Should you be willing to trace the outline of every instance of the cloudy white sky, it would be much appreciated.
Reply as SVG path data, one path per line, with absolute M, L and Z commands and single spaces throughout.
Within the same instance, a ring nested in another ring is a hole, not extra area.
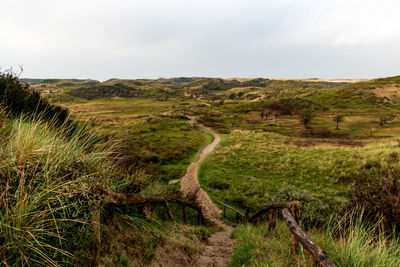
M 319 77 L 324 78 L 368 78 L 400 75 L 400 0 L 394 0 L 99 0 L 0 0 L 0 68 L 24 66 L 23 77 L 62 78 L 90 78 L 103 80 L 115 77 L 124 78 L 149 78 L 187 76 L 291 78 Z

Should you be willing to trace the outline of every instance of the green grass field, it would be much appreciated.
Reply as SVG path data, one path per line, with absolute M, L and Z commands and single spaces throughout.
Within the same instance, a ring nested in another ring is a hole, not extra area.
M 389 158 L 391 153 L 400 152 L 400 148 L 394 139 L 386 139 L 368 144 L 363 147 L 351 147 L 339 144 L 319 144 L 307 146 L 300 146 L 293 144 L 297 141 L 311 142 L 307 140 L 287 137 L 274 133 L 256 132 L 244 130 L 237 130 L 226 136 L 213 154 L 209 156 L 201 166 L 200 173 L 200 182 L 214 200 L 219 200 L 245 207 L 256 208 L 273 201 L 283 201 L 300 200 L 302 204 L 303 220 L 312 223 L 323 223 L 330 214 L 336 210 L 340 210 L 347 205 L 347 194 L 354 187 L 356 178 L 362 175 L 369 175 L 388 165 Z

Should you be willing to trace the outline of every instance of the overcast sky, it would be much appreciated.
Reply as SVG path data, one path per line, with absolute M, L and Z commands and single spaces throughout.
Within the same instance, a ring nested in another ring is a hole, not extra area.
M 100 0 L 0 0 L 0 69 L 24 65 L 23 77 L 60 78 L 89 78 L 101 80 L 112 78 L 149 78 L 187 76 L 289 78 L 370 78 L 400 75 L 400 0 L 394 0 Z

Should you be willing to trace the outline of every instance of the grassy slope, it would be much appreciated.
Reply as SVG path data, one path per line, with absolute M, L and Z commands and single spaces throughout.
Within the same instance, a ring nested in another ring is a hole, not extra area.
M 124 153 L 127 160 L 132 163 L 139 162 L 146 165 L 153 165 L 160 168 L 158 177 L 165 181 L 180 178 L 184 174 L 187 167 L 199 149 L 204 145 L 210 141 L 210 136 L 206 135 L 196 128 L 191 126 L 186 118 L 179 115 L 189 105 L 195 105 L 194 101 L 171 100 L 167 102 L 141 98 L 139 99 L 111 99 L 95 100 L 82 104 L 69 103 L 66 105 L 76 116 L 92 119 L 96 125 L 96 129 L 106 135 L 110 135 L 117 139 L 122 141 L 125 152 Z
M 341 208 L 347 201 L 347 191 L 351 188 L 356 177 L 362 175 L 373 175 L 387 166 L 388 155 L 399 150 L 396 141 L 399 130 L 396 123 L 385 129 L 380 129 L 378 125 L 380 113 L 398 113 L 399 107 L 396 99 L 384 99 L 373 94 L 368 88 L 378 85 L 398 82 L 396 77 L 383 80 L 371 81 L 339 87 L 320 84 L 297 83 L 292 81 L 274 82 L 256 80 L 246 83 L 225 84 L 218 80 L 191 80 L 187 83 L 176 83 L 172 81 L 123 81 L 124 83 L 142 87 L 152 92 L 144 98 L 110 99 L 101 99 L 86 101 L 76 98 L 67 104 L 74 111 L 99 120 L 98 127 L 106 132 L 114 131 L 122 139 L 130 136 L 127 132 L 129 128 L 134 135 L 135 144 L 141 141 L 143 149 L 154 152 L 157 157 L 162 153 L 161 149 L 166 145 L 179 148 L 182 139 L 186 137 L 185 145 L 190 147 L 183 158 L 173 161 L 163 161 L 165 180 L 181 175 L 189 159 L 205 140 L 192 128 L 188 133 L 183 121 L 178 118 L 164 118 L 160 114 L 169 111 L 192 112 L 203 118 L 204 123 L 226 134 L 215 154 L 211 155 L 201 167 L 200 174 L 202 184 L 211 194 L 214 199 L 221 199 L 238 204 L 256 206 L 272 200 L 302 199 L 305 223 L 322 222 L 333 210 Z M 295 106 L 310 106 L 318 110 L 311 134 L 305 135 L 295 115 L 285 116 L 278 120 L 276 128 L 260 123 L 259 113 L 269 102 L 289 103 Z M 170 92 L 175 90 L 179 93 L 167 101 L 154 101 L 160 91 Z M 346 115 L 345 122 L 341 124 L 341 130 L 335 132 L 333 118 L 338 113 Z M 194 94 L 204 93 L 206 98 L 202 100 L 183 97 L 183 92 Z M 250 95 L 259 96 L 265 94 L 265 100 L 253 102 L 248 100 Z M 392 136 L 389 138 L 379 139 L 375 136 Z M 106 83 L 118 83 L 121 81 L 110 81 Z M 228 100 L 233 92 L 233 100 Z M 224 103 L 220 104 L 220 99 L 225 99 Z M 320 135 L 328 131 L 328 136 Z M 315 203 L 320 207 L 315 209 Z M 301 144 L 309 145 L 304 148 Z
M 346 204 L 348 189 L 354 186 L 355 179 L 361 175 L 368 175 L 387 165 L 390 153 L 400 152 L 398 145 L 393 139 L 387 139 L 382 142 L 372 143 L 361 148 L 343 147 L 328 145 L 321 145 L 306 147 L 301 147 L 290 144 L 291 138 L 282 136 L 278 134 L 236 130 L 231 135 L 226 135 L 214 154 L 207 158 L 200 168 L 200 181 L 213 198 L 244 206 L 255 208 L 272 201 L 289 201 L 295 199 L 301 200 L 303 207 L 303 219 L 309 222 L 324 222 L 333 210 L 342 208 Z M 365 166 L 374 166 L 367 170 Z

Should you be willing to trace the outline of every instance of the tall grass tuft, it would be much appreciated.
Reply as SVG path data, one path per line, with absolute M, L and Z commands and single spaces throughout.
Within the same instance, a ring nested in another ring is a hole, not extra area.
M 89 231 L 87 225 L 89 216 L 88 211 L 88 205 L 91 201 L 89 192 L 96 186 L 115 189 L 112 184 L 124 184 L 119 181 L 123 175 L 112 161 L 112 149 L 108 144 L 99 146 L 95 135 L 83 127 L 70 130 L 67 125 L 60 126 L 54 121 L 40 121 L 28 117 L 8 118 L 3 110 L 0 114 L 2 121 L 0 129 L 0 262 L 6 266 L 26 266 L 35 265 L 58 266 L 67 263 L 79 263 L 78 258 L 83 261 L 91 257 Z
M 325 239 L 329 237 L 332 241 L 328 252 L 337 266 L 352 266 L 356 267 L 360 266 L 400 266 L 400 240 L 396 237 L 394 233 L 383 233 L 381 223 L 372 224 L 363 219 L 363 211 L 357 212 L 352 211 L 342 218 L 338 220 L 331 220 L 329 226 L 325 235 Z

